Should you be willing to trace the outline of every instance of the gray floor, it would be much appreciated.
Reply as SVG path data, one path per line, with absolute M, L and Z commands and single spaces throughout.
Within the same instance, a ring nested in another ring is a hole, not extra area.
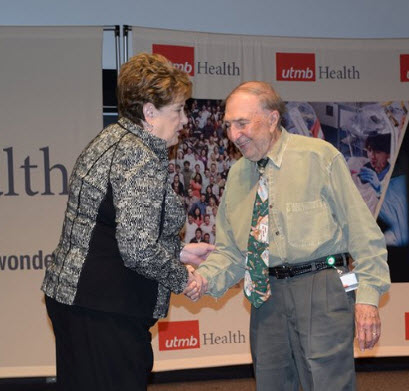
M 403 371 L 375 372 L 357 372 L 357 391 L 409 391 L 409 370 Z M 234 391 L 255 391 L 255 383 L 253 379 L 239 379 L 235 380 L 200 381 L 195 382 L 175 383 L 150 385 L 147 391 Z
M 155 384 L 148 386 L 148 391 L 255 391 L 255 384 L 254 379 L 246 378 L 244 379 L 220 380 L 199 381 L 189 382 L 169 383 Z M 357 391 L 409 391 L 409 370 L 400 371 L 358 372 L 357 377 Z M 5 385 L 0 382 L 0 391 L 56 391 L 56 384 L 50 384 L 46 385 L 42 384 L 25 385 L 21 384 Z

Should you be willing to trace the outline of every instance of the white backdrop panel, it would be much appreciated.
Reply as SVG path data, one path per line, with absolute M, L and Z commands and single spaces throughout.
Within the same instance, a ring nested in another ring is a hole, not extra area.
M 262 80 L 274 83 L 284 100 L 289 101 L 358 101 L 362 102 L 407 99 L 409 92 L 409 83 L 401 82 L 401 71 L 405 69 L 406 79 L 408 75 L 408 64 L 399 57 L 409 53 L 409 39 L 329 39 L 307 38 L 283 38 L 190 32 L 132 27 L 132 38 L 134 53 L 145 51 L 162 53 L 168 47 L 169 59 L 179 66 L 187 66 L 193 78 L 194 87 L 193 96 L 198 99 L 224 99 L 228 93 L 242 81 L 251 80 Z M 290 58 L 292 54 L 300 55 L 296 60 Z M 155 51 L 153 45 L 163 45 Z M 284 54 L 280 61 L 276 54 Z
M 66 202 L 66 183 L 75 159 L 85 145 L 102 128 L 102 27 L 0 27 L 0 105 L 1 111 L 0 134 L 0 231 L 0 361 L 0 377 L 55 375 L 54 339 L 46 314 L 43 297 L 40 288 L 44 273 L 44 267 L 58 241 Z

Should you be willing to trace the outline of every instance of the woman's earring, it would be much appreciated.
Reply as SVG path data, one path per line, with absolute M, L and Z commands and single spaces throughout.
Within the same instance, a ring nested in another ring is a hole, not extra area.
M 152 133 L 153 127 L 151 124 L 147 123 L 146 124 L 146 130 L 151 133 Z

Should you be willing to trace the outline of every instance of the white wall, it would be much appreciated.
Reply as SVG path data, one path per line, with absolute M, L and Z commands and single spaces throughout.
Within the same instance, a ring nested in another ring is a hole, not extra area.
M 232 0 L 72 0 L 68 1 L 50 0 L 0 0 L 0 25 L 121 25 L 125 24 L 146 27 L 238 34 L 282 36 L 350 38 L 392 38 L 409 37 L 409 0 L 403 0 Z M 111 55 L 114 43 L 112 34 L 106 34 L 103 63 L 105 68 L 115 68 L 115 57 Z
M 149 27 L 240 34 L 290 36 L 327 37 L 354 37 L 358 38 L 377 37 L 409 37 L 408 13 L 409 9 L 408 0 L 287 0 L 113 0 L 72 0 L 68 1 L 48 0 L 0 0 L 0 25 L 100 25 L 125 24 Z

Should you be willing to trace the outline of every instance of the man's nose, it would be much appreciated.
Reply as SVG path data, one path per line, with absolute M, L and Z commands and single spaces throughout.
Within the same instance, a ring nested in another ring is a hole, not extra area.
M 227 133 L 228 137 L 233 143 L 237 141 L 241 134 L 239 130 L 238 130 L 236 126 L 232 125 L 231 125 Z

